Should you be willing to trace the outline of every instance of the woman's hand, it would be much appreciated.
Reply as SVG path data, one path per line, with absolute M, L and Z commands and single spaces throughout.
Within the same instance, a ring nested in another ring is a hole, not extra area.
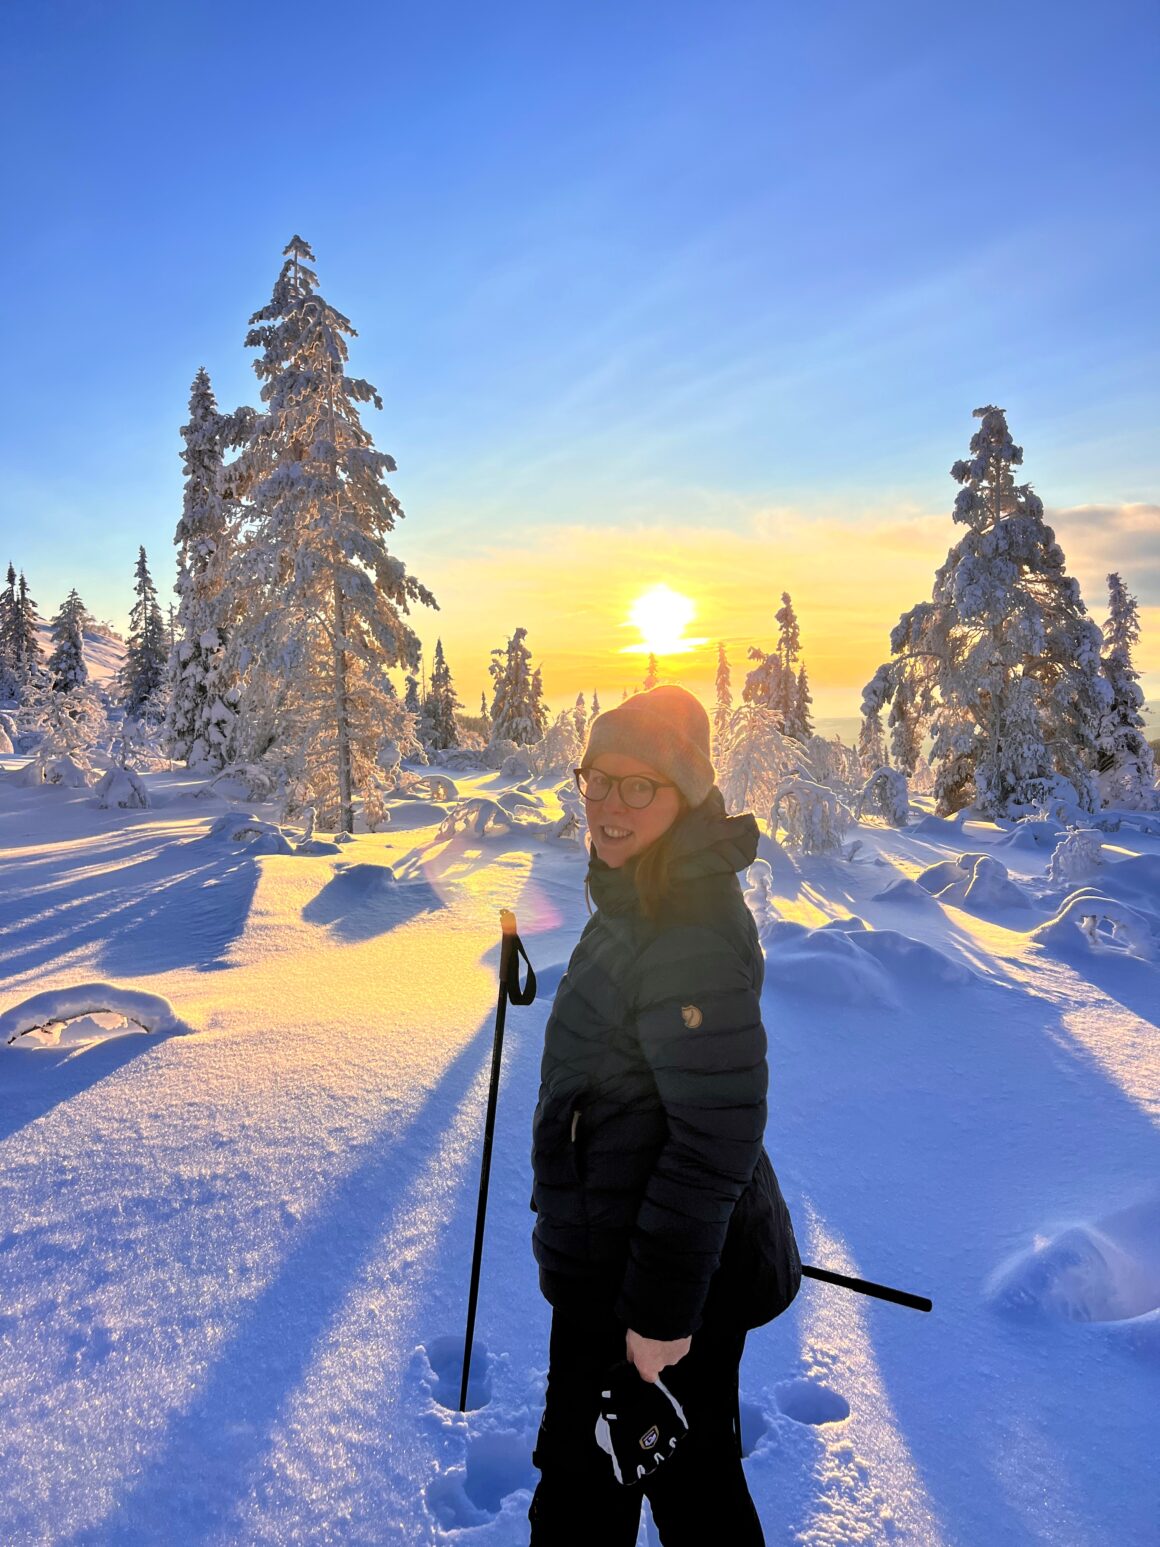
M 640 1377 L 649 1382 L 655 1382 L 662 1370 L 677 1363 L 690 1351 L 692 1336 L 674 1340 L 656 1340 L 641 1336 L 629 1328 L 626 1334 L 626 1357 L 635 1367 Z

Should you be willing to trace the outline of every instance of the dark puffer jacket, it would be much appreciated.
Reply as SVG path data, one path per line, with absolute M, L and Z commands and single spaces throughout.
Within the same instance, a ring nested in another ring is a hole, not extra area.
M 706 1315 L 756 1327 L 784 1310 L 799 1287 L 801 1267 L 789 1215 L 763 1145 L 767 1113 L 766 1039 L 759 1004 L 765 958 L 736 873 L 755 859 L 758 833 L 752 814 L 729 817 L 715 785 L 705 801 L 674 824 L 670 892 L 660 919 L 645 920 L 636 897 L 633 859 L 614 869 L 592 854 L 587 879 L 596 911 L 588 920 L 560 983 L 546 1029 L 539 1098 L 533 1125 L 533 1247 L 546 1300 L 563 1309 L 608 1309 L 642 1336 L 673 1340 L 694 1333 Z

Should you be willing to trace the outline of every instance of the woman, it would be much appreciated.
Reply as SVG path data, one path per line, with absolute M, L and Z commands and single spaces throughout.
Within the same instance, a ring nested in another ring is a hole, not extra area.
M 785 1310 L 800 1284 L 800 1264 L 789 1216 L 764 1149 L 768 1070 L 759 999 L 765 961 L 736 874 L 755 859 L 758 833 L 752 814 L 729 817 L 713 779 L 707 714 L 695 696 L 675 685 L 635 695 L 594 720 L 578 775 L 592 846 L 586 886 L 594 905 L 556 994 L 547 1026 L 533 1133 L 533 1243 L 542 1292 L 553 1307 L 546 1404 L 532 1460 L 542 1473 L 530 1508 L 531 1547 L 633 1547 L 644 1492 L 664 1547 L 759 1547 L 765 1540 L 742 1471 L 737 1374 L 747 1331 Z M 627 1358 L 646 1383 L 676 1365 L 689 1428 L 666 1464 L 638 1486 L 622 1485 L 595 1437 L 602 1383 L 610 1365 Z

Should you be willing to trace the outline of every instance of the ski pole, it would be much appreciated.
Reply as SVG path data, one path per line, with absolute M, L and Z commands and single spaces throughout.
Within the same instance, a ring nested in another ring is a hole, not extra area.
M 500 908 L 502 936 L 499 970 L 499 986 L 488 1101 L 486 1115 L 472 1268 L 471 1273 L 459 1409 L 465 1413 L 472 1340 L 475 1322 L 494 1125 L 497 1102 L 506 1006 L 508 1000 L 517 1005 L 528 1005 L 534 1001 L 536 992 L 535 974 L 518 935 L 515 913 L 508 909 Z M 520 989 L 518 957 L 522 957 L 527 966 L 525 986 Z
M 928 1298 L 862 1279 L 855 1278 L 812 1266 L 802 1264 L 802 1275 L 926 1312 L 932 1311 L 932 1301 Z

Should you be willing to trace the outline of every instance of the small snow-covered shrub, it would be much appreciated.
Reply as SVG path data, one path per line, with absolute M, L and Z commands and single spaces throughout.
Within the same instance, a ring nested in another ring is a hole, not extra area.
M 510 756 L 520 750 L 518 744 L 512 739 L 502 737 L 489 742 L 485 750 L 485 760 L 488 767 L 495 770 L 501 769 L 505 760 Z
M 514 824 L 514 819 L 498 802 L 487 797 L 477 796 L 457 803 L 446 815 L 437 832 L 439 838 L 453 837 L 457 832 L 469 832 L 477 836 L 486 836 L 509 831 Z
M 1094 952 L 1107 951 L 1131 955 L 1147 961 L 1160 960 L 1160 916 L 1132 907 L 1089 888 L 1080 890 L 1067 897 L 1055 917 L 1031 931 L 1031 938 L 1037 942 L 1066 947 L 1081 943 Z
M 1 724 L 0 726 L 0 755 L 9 754 L 14 752 L 13 740 Z
M 213 793 L 227 799 L 264 803 L 275 798 L 278 793 L 278 780 L 274 770 L 260 763 L 239 763 L 230 764 L 211 780 L 208 787 Z
M 88 788 L 98 777 L 87 762 L 78 757 L 64 755 L 55 757 L 38 757 L 32 761 L 17 775 L 16 782 L 27 787 L 38 787 L 46 784 L 72 788 Z
M 786 846 L 804 854 L 840 854 L 842 850 L 842 835 L 853 822 L 852 813 L 832 789 L 804 778 L 791 777 L 782 781 L 776 792 L 769 819 L 770 832 L 776 834 L 779 824 L 784 829 Z
M 15 717 L 11 713 L 0 711 L 0 728 L 14 743 L 19 733 Z
M 111 769 L 101 778 L 94 792 L 98 805 L 102 808 L 145 809 L 151 805 L 146 787 L 132 768 L 119 766 Z
M 528 779 L 534 775 L 534 755 L 531 749 L 517 749 L 505 757 L 499 770 L 503 776 L 518 779 Z
M 991 856 L 980 853 L 963 853 L 955 860 L 946 860 L 931 866 L 917 877 L 917 884 L 940 901 L 967 908 L 1026 908 L 1030 906 L 1028 898 L 1010 878 L 1005 866 Z
M 459 791 L 454 781 L 446 775 L 435 773 L 426 776 L 425 781 L 429 794 L 429 798 L 438 801 L 453 801 L 459 799 Z
M 781 917 L 773 891 L 773 871 L 767 860 L 758 858 L 749 867 L 747 873 L 748 884 L 744 892 L 745 901 L 753 916 L 758 928 L 759 938 L 767 927 Z
M 860 822 L 867 814 L 879 817 L 892 827 L 906 827 L 909 809 L 907 781 L 901 770 L 887 766 L 881 766 L 870 775 L 857 798 L 855 816 Z
M 1058 838 L 1048 866 L 1048 879 L 1057 884 L 1081 879 L 1103 863 L 1100 830 L 1092 828 L 1075 828 L 1067 831 Z
M 244 813 L 226 812 L 211 824 L 207 837 L 245 844 L 252 853 L 273 854 L 289 854 L 293 852 L 291 845 L 279 826 L 271 822 Z
M 851 793 L 860 787 L 862 782 L 861 766 L 856 749 L 843 744 L 839 737 L 829 738 L 813 735 L 806 744 L 806 753 L 814 781 L 842 795 Z

